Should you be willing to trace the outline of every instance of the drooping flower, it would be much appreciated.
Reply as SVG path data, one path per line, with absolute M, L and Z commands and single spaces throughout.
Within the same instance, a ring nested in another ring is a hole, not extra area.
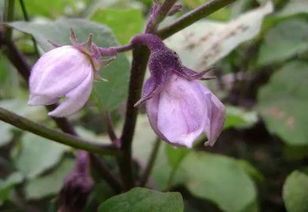
M 63 101 L 52 111 L 48 113 L 50 116 L 61 117 L 70 115 L 81 109 L 87 101 L 90 95 L 92 88 L 93 80 L 99 76 L 97 72 L 101 67 L 109 63 L 111 60 L 103 61 L 100 60 L 100 54 L 97 47 L 92 42 L 92 35 L 89 36 L 89 40 L 84 43 L 78 43 L 75 35 L 72 31 L 71 38 L 72 46 L 68 45 L 55 48 L 41 56 L 32 69 L 29 82 L 30 90 L 30 95 L 28 104 L 33 105 L 49 105 L 57 103 L 60 99 L 64 97 Z
M 143 89 L 143 97 L 136 103 L 139 104 L 145 102 L 147 114 L 151 125 L 153 129 L 160 138 L 174 145 L 181 146 L 192 147 L 194 141 L 204 132 L 207 136 L 208 140 L 207 144 L 213 146 L 221 132 L 223 127 L 225 114 L 224 110 L 224 106 L 214 94 L 199 81 L 208 70 L 200 73 L 194 71 L 182 65 L 176 53 L 164 46 L 160 39 L 151 35 L 146 34 L 138 37 L 133 40 L 132 44 L 144 44 L 148 46 L 151 51 L 149 62 L 149 68 L 152 76 L 146 82 Z

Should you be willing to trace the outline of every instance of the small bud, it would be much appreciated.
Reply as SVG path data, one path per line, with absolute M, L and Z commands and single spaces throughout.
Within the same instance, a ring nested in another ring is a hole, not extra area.
M 88 197 L 92 190 L 94 184 L 91 176 L 90 175 L 89 158 L 89 154 L 84 151 L 79 151 L 77 157 L 77 161 L 75 169 L 66 177 L 63 188 L 62 188 L 58 198 L 59 203 L 60 207 L 58 212 L 81 212 L 86 204 Z
M 88 57 L 77 49 L 72 46 L 63 46 L 54 49 L 44 54 L 36 63 L 31 71 L 30 80 L 30 96 L 28 104 L 33 105 L 49 105 L 58 102 L 61 97 L 65 97 L 64 101 L 54 110 L 48 113 L 51 116 L 61 117 L 70 115 L 76 112 L 82 108 L 88 99 L 91 92 L 94 75 L 92 64 Z
M 72 46 L 68 45 L 55 48 L 43 55 L 36 63 L 33 67 L 31 72 L 29 84 L 30 86 L 30 95 L 28 104 L 33 105 L 49 105 L 57 103 L 63 96 L 65 98 L 56 109 L 48 113 L 49 115 L 57 117 L 62 117 L 70 115 L 80 110 L 86 103 L 91 93 L 93 80 L 99 78 L 97 73 L 100 68 L 107 65 L 111 60 L 100 61 L 101 54 L 98 47 L 92 42 L 92 35 L 90 34 L 88 41 L 83 43 L 78 43 L 75 33 L 71 30 L 71 38 Z

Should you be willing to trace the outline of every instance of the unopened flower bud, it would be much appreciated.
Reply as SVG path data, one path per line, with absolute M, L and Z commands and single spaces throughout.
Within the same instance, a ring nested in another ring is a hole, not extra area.
M 91 93 L 93 81 L 98 75 L 99 68 L 109 63 L 111 60 L 104 61 L 100 61 L 100 55 L 97 49 L 98 49 L 92 42 L 92 36 L 90 35 L 89 40 L 84 43 L 78 43 L 75 34 L 72 33 L 71 38 L 72 46 L 68 45 L 55 48 L 43 55 L 36 63 L 32 69 L 29 82 L 30 88 L 30 97 L 28 103 L 31 105 L 50 105 L 56 103 L 64 97 L 64 99 L 56 109 L 48 113 L 50 116 L 61 117 L 70 115 L 81 109 L 87 101 Z
M 75 169 L 66 177 L 63 188 L 62 188 L 58 198 L 59 203 L 60 207 L 58 212 L 81 212 L 86 204 L 88 198 L 93 188 L 94 183 L 90 175 L 89 158 L 89 153 L 84 151 L 80 150 L 77 156 L 77 161 Z

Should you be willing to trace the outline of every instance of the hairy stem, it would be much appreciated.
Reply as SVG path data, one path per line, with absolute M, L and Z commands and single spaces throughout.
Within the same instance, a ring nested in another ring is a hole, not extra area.
M 181 17 L 173 23 L 170 25 L 158 31 L 158 35 L 163 39 L 164 39 L 187 27 L 199 20 L 207 16 L 225 6 L 237 0 L 212 0 L 192 10 Z
M 148 54 L 149 56 L 148 50 L 144 47 L 136 47 L 133 52 L 133 59 L 132 63 L 130 80 L 129 89 L 129 93 L 126 111 L 124 126 L 122 133 L 121 140 L 121 150 L 123 151 L 123 155 L 119 159 L 119 164 L 122 177 L 127 189 L 128 189 L 134 186 L 134 182 L 132 168 L 132 153 L 131 146 L 135 129 L 138 111 L 138 108 L 134 107 L 134 105 L 139 99 L 141 95 L 141 89 L 145 75 L 145 71 L 147 64 Z
M 31 132 L 35 134 L 52 140 L 56 142 L 70 146 L 76 148 L 85 150 L 90 152 L 102 154 L 118 155 L 120 154 L 117 148 L 112 145 L 104 145 L 99 143 L 93 142 L 65 133 L 55 130 L 49 128 L 40 124 L 25 118 L 16 114 L 5 109 L 0 107 L 0 120 L 10 124 L 18 128 Z
M 152 33 L 156 31 L 158 25 L 167 15 L 170 10 L 176 2 L 178 0 L 165 0 L 163 4 L 161 5 L 156 15 L 155 12 L 151 18 L 150 16 L 145 32 L 148 33 Z
M 158 137 L 155 141 L 154 146 L 151 153 L 150 157 L 143 174 L 142 175 L 140 179 L 139 185 L 143 187 L 144 186 L 145 186 L 147 182 L 153 168 L 159 151 L 159 149 L 161 142 L 159 138 Z

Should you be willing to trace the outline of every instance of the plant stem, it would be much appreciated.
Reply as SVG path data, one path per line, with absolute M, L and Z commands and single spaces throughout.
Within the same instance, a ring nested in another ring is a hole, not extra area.
M 180 18 L 170 25 L 158 31 L 158 35 L 163 39 L 164 39 L 189 26 L 195 22 L 207 16 L 225 6 L 237 0 L 212 0 L 192 10 L 181 17 Z
M 123 154 L 118 160 L 119 165 L 122 178 L 127 190 L 134 186 L 134 180 L 132 166 L 132 142 L 135 129 L 138 112 L 138 108 L 134 107 L 134 104 L 140 99 L 141 95 L 141 91 L 143 83 L 149 55 L 149 51 L 144 47 L 136 47 L 133 51 L 133 58 L 132 62 L 130 79 L 129 88 L 128 100 L 127 102 L 125 119 L 121 137 L 121 149 Z M 175 2 L 174 0 L 166 0 L 160 9 L 158 17 L 162 20 L 167 14 L 170 9 Z M 146 31 L 149 32 L 155 31 L 155 24 L 150 27 L 146 27 Z M 153 22 L 156 23 L 156 21 Z
M 18 50 L 13 42 L 8 42 L 4 41 L 4 52 L 7 57 L 10 61 L 16 68 L 19 73 L 19 74 L 26 80 L 27 84 L 30 76 L 30 68 L 25 59 Z
M 127 103 L 125 119 L 124 125 L 121 138 L 121 150 L 123 151 L 123 155 L 118 160 L 121 173 L 122 179 L 125 184 L 127 189 L 128 189 L 134 186 L 134 182 L 132 168 L 132 153 L 131 146 L 136 124 L 137 116 L 138 112 L 138 108 L 134 107 L 134 104 L 138 101 L 141 96 L 141 89 L 145 75 L 145 71 L 149 54 L 148 50 L 144 47 L 138 47 L 133 50 L 133 58 L 130 78 L 128 99 Z
M 172 7 L 176 2 L 178 0 L 165 0 L 163 4 L 161 5 L 157 14 L 153 14 L 154 16 L 155 17 L 150 17 L 145 31 L 147 33 L 151 33 L 155 32 L 159 23 L 165 18 Z
M 114 129 L 112 121 L 112 118 L 110 112 L 106 112 L 108 111 L 104 112 L 103 116 L 106 121 L 107 129 L 107 133 L 110 139 L 115 146 L 120 147 L 121 145 L 120 141 L 115 132 Z
M 143 174 L 142 175 L 140 179 L 139 185 L 142 187 L 146 185 L 147 182 L 152 170 L 159 151 L 159 149 L 161 142 L 159 138 L 158 137 L 155 141 L 154 146 L 153 148 L 149 159 Z
M 87 140 L 65 133 L 55 130 L 48 128 L 47 127 L 35 122 L 25 118 L 7 110 L 0 107 L 0 120 L 1 120 L 14 126 L 21 129 L 26 130 L 35 134 L 52 140 L 56 142 L 70 146 L 76 148 L 85 150 L 90 152 L 102 154 L 118 155 L 120 154 L 117 148 L 112 145 L 106 145 L 94 142 L 91 142 Z

